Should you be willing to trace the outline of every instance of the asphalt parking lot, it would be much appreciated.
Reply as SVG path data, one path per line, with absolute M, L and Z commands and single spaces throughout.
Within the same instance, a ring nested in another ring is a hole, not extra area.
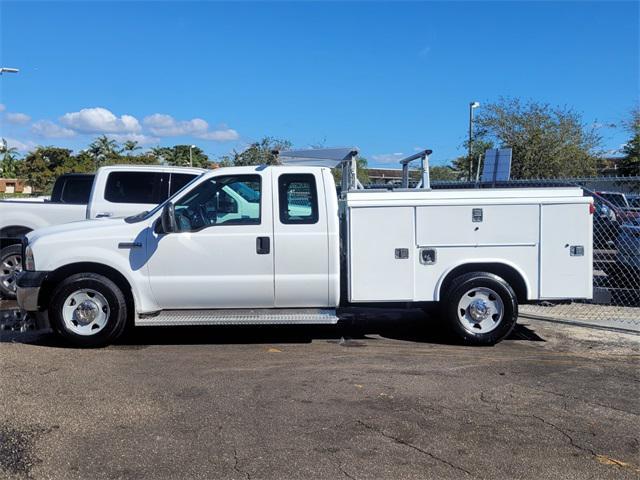
M 71 350 L 48 333 L 0 331 L 0 477 L 45 479 L 232 478 L 239 479 L 292 478 L 400 479 L 405 478 L 536 478 L 614 479 L 640 478 L 640 336 L 523 319 L 512 337 L 492 348 L 470 348 L 451 344 L 440 334 L 424 327 L 420 317 L 370 315 L 358 319 L 356 327 L 164 328 L 139 329 L 119 344 L 99 350 Z

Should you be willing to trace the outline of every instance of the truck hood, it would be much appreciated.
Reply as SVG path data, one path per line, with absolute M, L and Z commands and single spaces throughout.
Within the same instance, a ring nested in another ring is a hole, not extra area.
M 32 243 L 41 238 L 63 235 L 69 238 L 70 241 L 83 238 L 90 237 L 94 238 L 102 235 L 98 230 L 102 229 L 106 233 L 128 225 L 123 218 L 116 218 L 114 219 L 107 219 L 85 220 L 58 225 L 37 229 L 27 234 L 28 241 Z M 122 233 L 126 235 L 126 228 L 122 228 Z

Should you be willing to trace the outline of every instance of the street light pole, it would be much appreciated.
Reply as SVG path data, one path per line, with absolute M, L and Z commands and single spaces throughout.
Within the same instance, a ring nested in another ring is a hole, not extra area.
M 473 162 L 472 155 L 473 130 L 473 113 L 474 109 L 480 106 L 479 102 L 474 101 L 469 103 L 469 128 L 468 151 L 469 166 L 468 171 L 468 180 L 471 181 L 472 179 Z
M 16 68 L 4 67 L 0 67 L 0 75 L 2 75 L 4 73 L 18 73 L 19 71 L 20 70 Z
M 190 160 L 189 166 L 192 167 L 193 167 L 192 158 L 192 149 L 195 148 L 195 145 L 190 145 L 189 152 L 189 162 Z

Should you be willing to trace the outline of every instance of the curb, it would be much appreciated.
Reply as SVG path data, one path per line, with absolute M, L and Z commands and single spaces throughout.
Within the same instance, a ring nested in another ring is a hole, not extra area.
M 640 336 L 640 330 L 635 330 L 616 327 L 611 327 L 576 321 L 567 320 L 563 320 L 532 314 L 520 314 L 519 318 L 526 318 L 553 323 L 568 325 L 614 332 L 628 334 L 636 335 Z

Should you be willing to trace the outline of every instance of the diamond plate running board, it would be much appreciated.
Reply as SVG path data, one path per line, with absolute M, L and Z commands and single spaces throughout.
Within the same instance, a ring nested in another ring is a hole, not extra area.
M 335 309 L 227 309 L 223 310 L 165 310 L 153 315 L 146 315 L 136 318 L 135 326 L 168 326 L 191 325 L 267 325 L 290 324 L 336 324 L 338 320 Z

